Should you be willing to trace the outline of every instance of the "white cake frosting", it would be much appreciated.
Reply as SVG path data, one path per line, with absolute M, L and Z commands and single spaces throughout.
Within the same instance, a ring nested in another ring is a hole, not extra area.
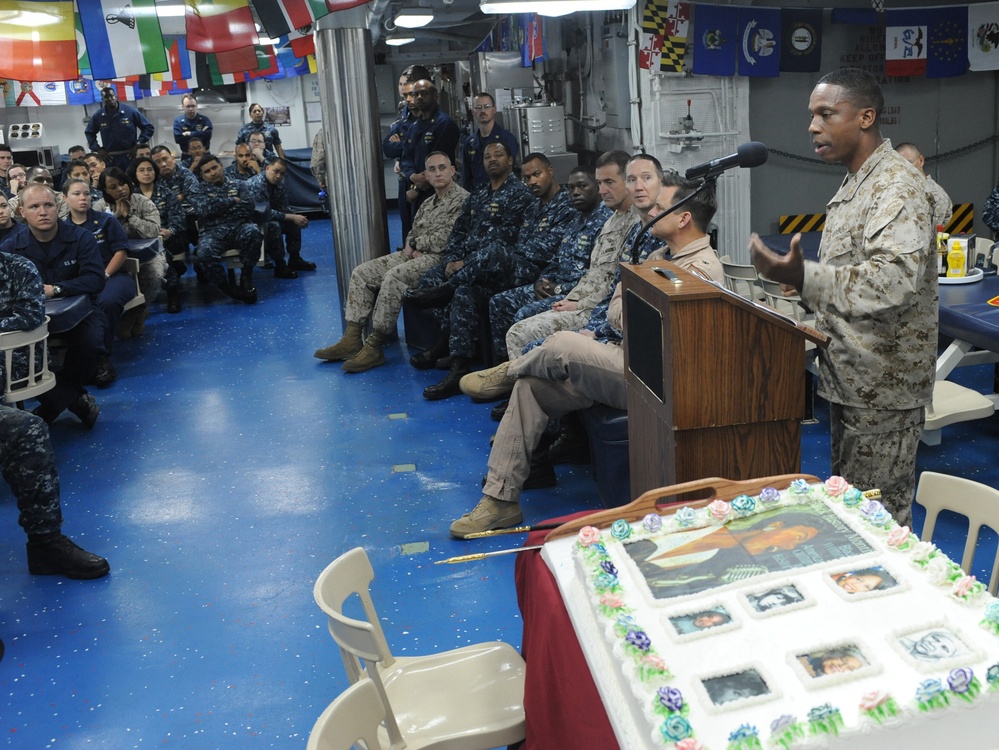
M 939 748 L 945 744 L 987 750 L 999 747 L 999 603 L 945 555 L 895 523 L 877 500 L 871 500 L 836 476 L 812 486 L 800 480 L 782 492 L 767 488 L 758 495 L 648 517 L 633 525 L 621 520 L 603 532 L 588 526 L 579 533 L 575 552 L 598 624 L 619 666 L 638 715 L 644 718 L 649 742 L 635 745 L 693 750 L 737 750 L 753 748 Z

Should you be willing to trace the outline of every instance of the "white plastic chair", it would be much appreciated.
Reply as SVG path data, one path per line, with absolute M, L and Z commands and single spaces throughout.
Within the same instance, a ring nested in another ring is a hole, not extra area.
M 926 508 L 926 517 L 920 539 L 930 542 L 940 510 L 948 510 L 963 515 L 969 519 L 968 534 L 964 550 L 961 566 L 966 573 L 970 573 L 982 525 L 987 526 L 999 533 L 999 490 L 972 480 L 933 472 L 925 471 L 920 476 L 915 498 L 915 502 Z M 999 550 L 997 550 L 989 581 L 989 592 L 995 597 L 999 584 Z
M 747 299 L 759 301 L 764 301 L 764 295 L 758 283 L 759 276 L 754 266 L 734 263 L 729 255 L 720 257 L 727 289 Z
M 974 390 L 946 380 L 938 380 L 934 382 L 932 403 L 927 407 L 923 433 L 920 440 L 925 444 L 931 446 L 940 445 L 942 438 L 942 428 L 955 423 L 991 417 L 995 411 L 995 405 L 991 399 Z
M 329 630 L 340 651 L 351 684 L 367 675 L 383 699 L 387 715 L 379 736 L 385 747 L 436 750 L 485 750 L 518 742 L 525 738 L 524 699 L 525 664 L 522 658 L 509 644 L 498 642 L 481 643 L 431 655 L 411 657 L 392 657 L 369 593 L 374 573 L 364 549 L 356 547 L 333 561 L 320 575 L 314 587 L 314 599 L 329 618 Z M 343 614 L 343 603 L 355 593 L 361 601 L 367 621 L 353 619 Z
M 47 315 L 43 324 L 29 331 L 15 331 L 0 333 L 0 347 L 4 360 L 5 378 L 3 394 L 4 402 L 10 405 L 21 404 L 25 401 L 47 392 L 55 386 L 55 375 L 49 370 L 47 342 L 49 319 Z M 23 377 L 14 377 L 13 354 L 17 349 L 26 349 L 27 371 Z M 40 367 L 36 361 L 39 346 L 41 346 Z
M 347 689 L 330 704 L 317 719 L 310 734 L 306 750 L 352 750 L 360 740 L 368 750 L 384 750 L 378 736 L 379 726 L 386 716 L 386 711 L 375 685 L 370 679 L 363 679 Z
M 127 311 L 139 306 L 145 304 L 145 298 L 141 291 L 139 283 L 139 278 L 140 262 L 137 258 L 128 256 L 125 260 L 125 271 L 133 280 L 135 284 L 135 295 L 123 307 L 123 311 Z

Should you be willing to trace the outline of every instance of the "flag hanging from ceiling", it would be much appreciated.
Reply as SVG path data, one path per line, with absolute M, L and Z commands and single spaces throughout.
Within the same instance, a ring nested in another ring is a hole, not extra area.
M 34 0 L 4 0 L 2 7 L 3 21 L 0 25 L 0 78 L 29 81 L 64 81 L 78 79 L 77 52 L 73 0 L 62 1 Z
M 213 85 L 229 85 L 246 81 L 248 76 L 243 72 L 236 72 L 224 73 L 220 70 L 216 55 L 212 54 L 206 54 L 204 58 Z
M 739 22 L 739 7 L 694 4 L 694 51 L 693 70 L 695 74 L 730 76 L 735 75 Z
M 222 74 L 236 73 L 240 73 L 256 69 L 258 62 L 254 46 L 250 46 L 223 52 L 216 53 L 214 56 L 218 72 Z
M 206 53 L 218 53 L 255 45 L 259 42 L 252 13 L 247 0 L 185 0 L 186 14 L 187 45 L 189 49 Z
M 968 68 L 968 6 L 953 6 L 922 9 L 917 8 L 886 11 L 886 76 L 913 76 L 924 75 L 928 78 L 952 77 L 964 74 Z
M 994 70 L 999 69 L 999 2 L 992 2 L 972 5 L 968 6 L 968 21 L 969 61 L 971 70 Z
M 268 36 L 275 39 L 279 37 L 289 35 L 291 31 L 311 25 L 316 20 L 328 14 L 330 10 L 325 0 L 254 0 L 253 5 Z
M 94 77 L 108 79 L 128 75 L 161 72 L 168 68 L 160 25 L 153 0 L 131 0 L 125 4 L 122 0 L 90 0 L 80 3 L 79 9 L 91 68 Z
M 81 76 L 77 81 L 69 81 L 65 82 L 66 98 L 66 103 L 70 105 L 86 105 L 95 103 L 95 94 L 93 81 Z
M 10 86 L 4 86 L 4 93 L 5 107 L 32 107 L 52 105 L 65 105 L 67 101 L 66 87 L 64 81 L 34 82 L 11 80 L 7 82 Z
M 776 8 L 741 7 L 739 11 L 739 74 L 743 76 L 758 77 L 779 77 L 781 49 L 781 10 Z
M 308 58 L 298 58 L 290 47 L 279 47 L 276 53 L 277 65 L 279 69 L 277 73 L 263 76 L 268 79 L 291 78 L 310 73 Z
M 544 37 L 544 28 L 542 16 L 532 13 L 520 14 L 521 36 L 521 49 L 522 67 L 530 67 L 536 62 L 540 62 L 546 60 L 546 47 Z
M 256 45 L 254 49 L 256 62 L 256 66 L 246 71 L 250 79 L 262 78 L 274 75 L 280 72 L 275 51 L 272 45 Z
M 193 55 L 187 48 L 184 37 L 167 38 L 165 51 L 168 62 L 168 69 L 161 73 L 156 73 L 151 76 L 151 88 L 166 92 L 188 90 L 198 86 Z
M 683 73 L 690 15 L 690 3 L 670 0 L 668 4 L 667 13 L 663 29 L 663 38 L 660 55 L 660 71 Z
M 303 58 L 309 55 L 315 55 L 316 51 L 315 44 L 315 38 L 312 25 L 292 30 L 288 36 L 291 49 L 298 58 Z
M 660 3 L 655 0 L 647 0 L 643 10 L 642 23 L 642 40 L 639 55 L 639 65 L 641 69 L 658 70 L 660 63 L 663 40 L 663 31 L 668 8 L 666 1 Z
M 823 12 L 821 8 L 783 8 L 781 14 L 781 31 L 780 72 L 816 72 L 820 70 L 821 62 L 821 43 L 823 24 Z

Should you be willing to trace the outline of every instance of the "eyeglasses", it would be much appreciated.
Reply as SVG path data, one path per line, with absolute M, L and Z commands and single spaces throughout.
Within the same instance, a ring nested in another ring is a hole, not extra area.
M 475 105 L 473 108 L 474 111 L 482 111 L 494 109 L 495 105 L 491 104 L 483 104 L 481 105 Z

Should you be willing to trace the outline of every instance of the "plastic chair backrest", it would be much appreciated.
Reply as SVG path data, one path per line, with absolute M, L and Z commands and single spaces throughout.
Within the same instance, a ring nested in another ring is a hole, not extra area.
M 15 331 L 0 333 L 0 351 L 3 355 L 5 378 L 3 390 L 3 399 L 8 404 L 15 404 L 45 393 L 55 386 L 55 374 L 49 371 L 47 341 L 49 319 L 46 315 L 44 323 L 29 331 Z M 26 349 L 26 373 L 20 377 L 16 377 L 13 364 L 13 355 L 17 349 Z M 39 344 L 41 348 L 40 364 L 36 361 Z
M 968 534 L 961 564 L 966 573 L 971 570 L 981 528 L 987 525 L 999 534 L 999 490 L 968 479 L 927 471 L 920 475 L 915 501 L 926 508 L 926 518 L 920 538 L 930 542 L 940 510 L 949 510 L 965 516 L 969 519 Z M 996 595 L 999 584 L 999 550 L 997 550 L 989 581 L 989 593 Z
M 135 286 L 135 295 L 123 306 L 123 310 L 129 310 L 140 305 L 145 304 L 145 299 L 140 287 L 139 280 L 140 262 L 136 257 L 128 256 L 125 260 L 125 272 L 134 280 Z
M 759 277 L 754 266 L 734 263 L 727 254 L 720 259 L 722 264 L 727 288 L 731 291 L 745 298 L 753 300 L 759 298 L 757 283 Z
M 799 303 L 801 299 L 799 295 L 785 296 L 782 291 L 779 283 L 766 279 L 761 276 L 759 280 L 765 296 L 767 304 L 783 314 L 788 315 L 799 321 L 804 321 L 804 312 Z
M 378 728 L 386 716 L 385 707 L 372 680 L 363 680 L 348 688 L 329 705 L 318 718 L 310 734 L 306 750 L 349 750 L 354 747 L 358 741 L 363 741 L 368 750 L 384 750 L 378 738 Z

